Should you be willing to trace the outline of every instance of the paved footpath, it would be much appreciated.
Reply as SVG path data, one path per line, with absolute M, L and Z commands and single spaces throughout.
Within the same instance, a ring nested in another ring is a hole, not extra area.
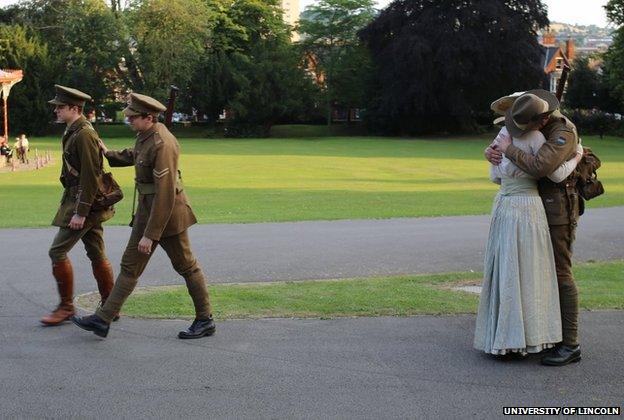
M 211 282 L 241 282 L 353 277 L 458 271 L 481 270 L 489 223 L 489 216 L 465 216 L 459 217 L 331 221 L 284 223 L 197 225 L 189 229 L 193 247 Z M 575 256 L 578 261 L 623 259 L 624 255 L 624 206 L 604 209 L 592 209 L 582 217 L 577 233 Z M 55 233 L 55 228 L 38 229 L 0 229 L 0 242 L 4 261 L 12 263 L 5 265 L 4 275 L 18 273 L 28 266 L 28 274 L 39 288 L 49 284 L 49 260 L 47 251 Z M 178 281 L 164 252 L 158 248 L 140 281 L 140 285 L 172 284 Z M 130 233 L 130 227 L 114 226 L 105 229 L 107 250 L 116 270 Z M 71 254 L 79 282 L 82 290 L 94 290 L 90 278 L 90 266 L 79 243 Z M 30 252 L 28 261 L 23 261 L 25 250 Z
M 512 362 L 497 362 L 471 349 L 474 316 L 303 320 L 220 321 L 215 337 L 188 342 L 177 340 L 174 336 L 187 322 L 121 318 L 104 341 L 69 324 L 51 329 L 38 326 L 38 318 L 54 304 L 54 284 L 49 274 L 47 248 L 55 231 L 51 229 L 0 230 L 3 264 L 0 285 L 0 418 L 466 418 L 501 418 L 503 406 L 622 406 L 624 402 L 624 312 L 612 311 L 582 313 L 583 362 L 563 368 L 542 368 L 536 358 Z M 194 226 L 190 232 L 195 249 L 212 282 L 232 282 L 345 277 L 452 271 L 480 270 L 488 220 L 485 216 L 448 218 Z M 580 261 L 624 258 L 624 208 L 589 210 L 579 229 L 576 256 Z M 156 253 L 140 285 L 170 284 L 179 282 L 161 250 Z M 105 233 L 111 259 L 117 265 L 130 229 L 112 226 Z M 71 253 L 75 263 L 78 294 L 96 289 L 81 250 Z

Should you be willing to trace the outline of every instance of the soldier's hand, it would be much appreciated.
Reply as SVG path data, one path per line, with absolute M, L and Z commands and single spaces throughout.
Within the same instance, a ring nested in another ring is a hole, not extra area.
M 152 250 L 153 243 L 152 239 L 143 236 L 139 242 L 138 247 L 138 251 L 145 254 L 150 254 Z
M 486 159 L 492 164 L 496 166 L 497 166 L 501 163 L 502 159 L 502 152 L 500 152 L 497 148 L 498 146 L 494 143 L 493 143 L 485 149 L 484 154 Z
M 71 219 L 69 225 L 70 229 L 75 230 L 79 230 L 83 229 L 86 218 L 87 217 L 81 216 L 77 215 L 79 214 L 74 214 Z

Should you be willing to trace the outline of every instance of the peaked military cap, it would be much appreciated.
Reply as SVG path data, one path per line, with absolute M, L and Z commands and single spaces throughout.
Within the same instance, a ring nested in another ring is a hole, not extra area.
M 78 106 L 83 107 L 87 101 L 89 101 L 92 99 L 90 95 L 73 88 L 67 87 L 60 85 L 55 85 L 55 98 L 47 102 L 53 105 L 67 105 Z
M 130 93 L 127 106 L 123 111 L 126 116 L 131 116 L 147 114 L 153 114 L 157 115 L 166 110 L 166 107 L 161 103 L 155 99 L 146 95 L 135 93 Z
M 507 111 L 505 117 L 505 125 L 507 129 L 513 137 L 520 137 L 532 128 L 532 123 L 536 122 L 542 117 L 550 114 L 559 108 L 559 101 L 553 93 L 542 89 L 534 89 L 526 92 L 518 97 Z

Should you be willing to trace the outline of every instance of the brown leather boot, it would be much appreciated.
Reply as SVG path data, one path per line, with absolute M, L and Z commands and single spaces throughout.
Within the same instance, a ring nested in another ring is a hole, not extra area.
M 110 294 L 113 287 L 114 282 L 112 265 L 109 260 L 105 259 L 97 262 L 92 262 L 92 268 L 93 274 L 96 280 L 101 299 L 103 305 Z
M 105 259 L 97 262 L 92 262 L 92 266 L 93 274 L 96 280 L 101 298 L 101 302 L 100 305 L 103 306 L 109 296 L 114 285 L 114 278 L 112 266 L 109 260 Z M 119 320 L 119 313 L 114 317 L 113 321 Z
M 58 325 L 67 320 L 74 315 L 73 296 L 73 269 L 70 260 L 67 259 L 59 262 L 53 263 L 52 268 L 52 272 L 57 284 L 60 297 L 60 303 L 54 311 L 48 315 L 44 316 L 41 320 L 44 325 L 51 326 Z

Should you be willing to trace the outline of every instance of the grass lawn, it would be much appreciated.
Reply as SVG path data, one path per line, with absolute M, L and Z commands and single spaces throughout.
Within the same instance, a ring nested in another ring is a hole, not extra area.
M 481 214 L 489 213 L 497 186 L 489 183 L 487 165 L 482 156 L 484 147 L 489 143 L 491 135 L 453 139 L 416 139 L 353 137 L 258 139 L 180 139 L 182 151 L 181 166 L 185 185 L 200 223 L 220 223 L 406 217 Z M 0 173 L 0 227 L 33 227 L 49 225 L 61 196 L 59 181 L 59 138 L 33 138 L 30 147 L 53 151 L 55 164 L 38 171 L 7 173 Z M 591 146 L 604 162 L 599 173 L 607 193 L 590 203 L 588 207 L 624 205 L 624 139 L 585 137 L 584 144 Z M 127 196 L 118 206 L 117 216 L 108 223 L 123 225 L 129 222 L 133 184 L 133 168 L 115 168 L 114 173 Z M 110 148 L 122 148 L 134 144 L 131 138 L 115 138 L 107 142 Z
M 453 286 L 464 284 L 478 284 L 482 276 L 478 273 L 452 273 L 448 274 L 318 281 L 288 282 L 255 284 L 215 285 L 210 287 L 211 297 L 215 310 L 215 316 L 220 319 L 238 318 L 287 317 L 317 317 L 326 318 L 346 316 L 403 316 L 427 314 L 447 314 L 476 313 L 478 296 L 471 293 L 452 290 Z M 580 305 L 582 309 L 624 309 L 624 261 L 583 264 L 574 269 L 580 292 Z M 194 314 L 193 305 L 184 285 L 147 289 L 138 289 L 128 300 L 123 309 L 124 315 L 155 318 L 192 318 Z M 79 299 L 80 305 L 94 309 L 100 295 L 88 295 Z

